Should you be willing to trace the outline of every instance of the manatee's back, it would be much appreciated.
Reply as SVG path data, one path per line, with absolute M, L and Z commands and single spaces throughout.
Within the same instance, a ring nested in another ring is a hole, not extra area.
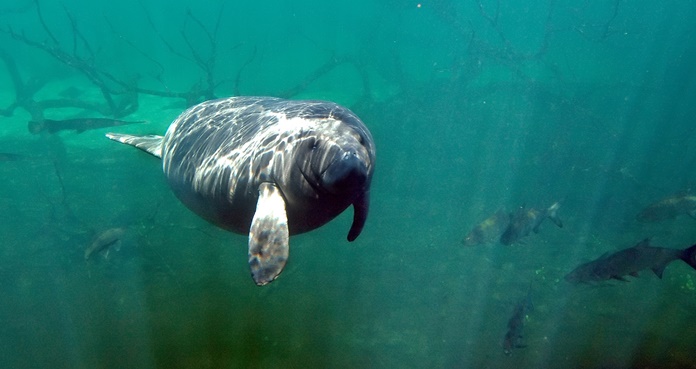
M 237 97 L 208 101 L 192 107 L 180 115 L 170 126 L 164 138 L 162 148 L 163 170 L 173 191 L 181 201 L 199 215 L 223 228 L 242 234 L 246 234 L 252 218 L 257 194 L 250 187 L 254 186 L 249 175 L 253 152 L 249 148 L 250 140 L 262 127 L 260 117 L 263 113 L 263 107 L 257 104 L 260 98 Z M 251 197 L 232 196 L 233 193 L 254 193 Z

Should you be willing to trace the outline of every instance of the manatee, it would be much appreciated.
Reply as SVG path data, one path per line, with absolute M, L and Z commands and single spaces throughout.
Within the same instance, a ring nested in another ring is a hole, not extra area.
M 370 187 L 374 169 L 375 149 L 373 138 L 364 123 L 350 110 L 335 103 L 323 101 L 289 100 L 271 97 L 231 97 L 203 102 L 186 110 L 171 123 L 165 135 L 137 136 L 113 133 L 106 134 L 108 138 L 134 146 L 162 159 L 163 171 L 171 188 L 180 201 L 199 216 L 224 229 L 249 236 L 248 253 L 252 277 L 257 285 L 265 285 L 277 278 L 283 269 L 289 256 L 289 236 L 311 231 L 327 223 L 352 205 L 353 221 L 347 236 L 348 241 L 354 241 L 362 231 L 368 215 Z

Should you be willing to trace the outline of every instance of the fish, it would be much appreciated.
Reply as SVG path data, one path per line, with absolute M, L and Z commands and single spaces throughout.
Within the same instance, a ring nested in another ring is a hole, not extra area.
M 637 216 L 637 220 L 643 222 L 657 222 L 675 218 L 680 215 L 687 214 L 693 218 L 696 218 L 696 195 L 677 195 L 668 197 L 651 204 L 641 210 Z
M 527 319 L 529 313 L 534 310 L 531 298 L 531 285 L 527 295 L 527 296 L 517 303 L 509 320 L 507 325 L 508 329 L 503 341 L 503 350 L 506 355 L 510 355 L 515 348 L 522 348 L 527 346 L 520 343 L 523 337 L 522 332 L 525 320 Z
M 566 281 L 576 284 L 583 283 L 599 282 L 614 279 L 622 281 L 629 281 L 624 277 L 629 276 L 637 277 L 640 270 L 650 269 L 661 279 L 666 266 L 675 260 L 682 260 L 696 270 L 696 244 L 684 249 L 678 249 L 664 248 L 651 246 L 650 239 L 646 238 L 632 247 L 611 254 L 607 253 L 597 259 L 580 265 L 564 277 Z
M 499 209 L 498 211 L 475 226 L 471 230 L 461 242 L 466 246 L 471 246 L 489 243 L 497 240 L 507 228 L 510 222 L 510 214 L 503 209 Z
M 55 133 L 66 130 L 75 130 L 78 134 L 88 130 L 134 124 L 147 123 L 147 121 L 124 121 L 107 118 L 75 118 L 77 119 L 56 120 L 46 119 L 29 121 L 28 126 L 29 131 L 33 134 L 37 134 L 42 132 Z
M 549 219 L 561 229 L 563 226 L 562 222 L 557 215 L 557 211 L 560 205 L 557 201 L 547 209 L 539 210 L 532 208 L 526 209 L 525 207 L 521 207 L 514 213 L 510 215 L 510 223 L 500 238 L 500 243 L 506 245 L 510 245 L 520 241 L 524 237 L 530 234 L 531 232 L 538 233 L 540 226 L 547 217 Z
M 111 228 L 104 231 L 99 234 L 85 251 L 84 256 L 85 260 L 88 260 L 93 254 L 98 252 L 103 254 L 106 259 L 108 256 L 109 250 L 113 247 L 116 251 L 120 250 L 121 241 L 125 234 L 125 228 Z

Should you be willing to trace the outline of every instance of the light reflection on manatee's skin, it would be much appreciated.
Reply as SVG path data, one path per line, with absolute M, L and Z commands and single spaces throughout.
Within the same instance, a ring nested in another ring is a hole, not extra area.
M 347 240 L 353 241 L 363 229 L 369 206 L 369 190 L 374 168 L 375 148 L 371 134 L 358 117 L 349 110 L 334 103 L 322 101 L 296 101 L 267 97 L 233 97 L 204 102 L 185 111 L 172 123 L 164 136 L 135 136 L 109 133 L 107 137 L 139 148 L 163 159 L 163 170 L 174 193 L 191 210 L 212 223 L 236 233 L 249 234 L 249 261 L 255 283 L 263 285 L 275 279 L 282 270 L 288 257 L 288 236 L 313 230 L 327 223 L 353 204 L 354 218 Z

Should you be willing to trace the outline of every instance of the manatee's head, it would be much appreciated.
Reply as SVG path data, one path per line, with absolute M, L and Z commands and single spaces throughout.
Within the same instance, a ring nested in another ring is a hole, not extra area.
M 372 137 L 364 124 L 351 112 L 334 104 L 326 104 L 334 110 L 319 111 L 309 118 L 316 123 L 300 136 L 295 146 L 295 167 L 300 175 L 299 179 L 303 184 L 304 197 L 311 197 L 325 201 L 336 209 L 336 215 L 352 204 L 354 208 L 354 220 L 348 238 L 352 242 L 361 231 L 367 216 L 370 185 L 374 169 L 375 149 Z
M 301 160 L 297 163 L 303 176 L 317 193 L 346 197 L 358 196 L 369 189 L 374 167 L 374 145 L 368 131 L 363 127 L 347 124 L 340 120 L 333 120 L 320 125 L 303 140 L 301 149 L 304 153 Z
M 318 132 L 312 137 L 307 139 L 304 144 L 307 152 L 302 168 L 302 173 L 317 192 L 340 196 L 348 196 L 365 192 L 369 187 L 373 169 L 373 156 L 365 143 L 365 139 L 350 127 L 342 127 L 338 129 Z

